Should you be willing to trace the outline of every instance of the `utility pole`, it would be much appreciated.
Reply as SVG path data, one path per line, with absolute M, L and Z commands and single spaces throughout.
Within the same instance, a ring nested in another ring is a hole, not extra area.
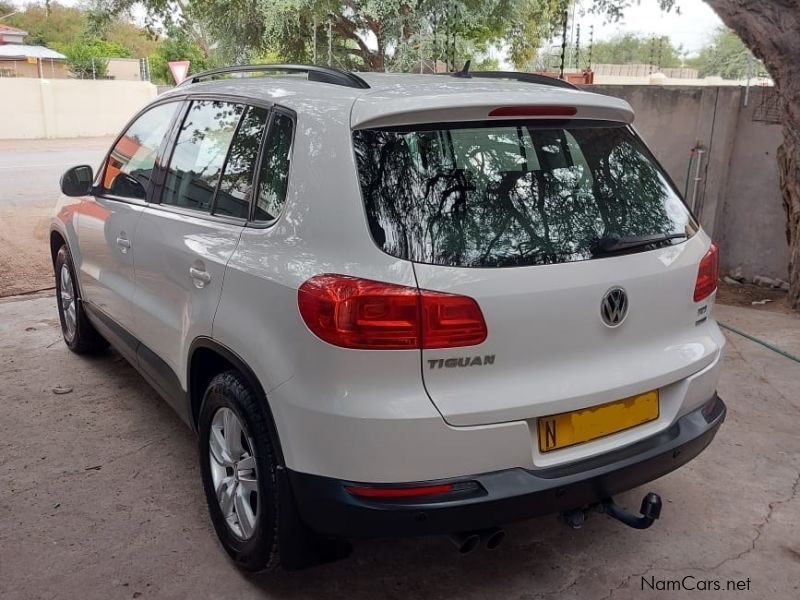
M 312 59 L 312 63 L 316 65 L 317 63 L 317 31 L 318 25 L 316 13 L 313 17 L 313 42 Z
M 657 67 L 660 73 L 663 62 L 663 48 L 664 38 L 660 37 L 658 41 L 658 46 Z
M 562 41 L 561 49 L 560 70 L 559 78 L 563 80 L 564 78 L 565 58 L 567 42 L 567 24 L 569 12 L 566 9 L 563 14 Z
M 327 65 L 331 68 L 333 60 L 332 41 L 332 19 L 329 15 L 327 26 L 328 48 Z
M 575 43 L 575 67 L 577 71 L 580 71 L 580 61 L 579 63 L 580 55 L 580 24 L 576 24 Z
M 593 55 L 593 42 L 594 26 L 593 23 L 590 27 L 589 39 L 588 58 L 588 67 L 590 71 L 592 69 Z

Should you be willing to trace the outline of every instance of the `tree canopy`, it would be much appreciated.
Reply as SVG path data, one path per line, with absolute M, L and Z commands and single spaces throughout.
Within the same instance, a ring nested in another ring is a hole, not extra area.
M 680 67 L 682 63 L 681 55 L 682 49 L 673 45 L 668 36 L 652 37 L 639 36 L 632 33 L 626 33 L 617 35 L 608 40 L 595 42 L 592 51 L 593 63 L 610 64 L 652 64 L 664 67 Z
M 698 69 L 700 77 L 715 75 L 728 79 L 743 79 L 747 77 L 749 72 L 754 74 L 757 66 L 752 54 L 736 34 L 731 30 L 725 27 L 721 27 L 714 34 L 709 44 L 702 48 L 697 57 L 693 58 L 688 61 L 691 66 Z M 759 65 L 757 70 L 764 70 Z

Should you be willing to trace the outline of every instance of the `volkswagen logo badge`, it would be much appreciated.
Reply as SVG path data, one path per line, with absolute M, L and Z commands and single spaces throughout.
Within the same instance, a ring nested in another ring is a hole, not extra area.
M 628 297 L 626 291 L 620 287 L 611 287 L 605 294 L 602 300 L 600 310 L 602 319 L 605 325 L 611 328 L 615 328 L 622 324 L 626 317 L 628 312 Z

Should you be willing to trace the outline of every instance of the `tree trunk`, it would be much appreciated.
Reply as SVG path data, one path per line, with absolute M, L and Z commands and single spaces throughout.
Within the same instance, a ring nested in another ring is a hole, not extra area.
M 373 70 L 377 72 L 381 72 L 385 71 L 385 40 L 382 28 L 379 28 L 376 32 L 375 30 L 377 45 L 377 49 L 374 56 L 373 65 Z
M 800 311 L 800 79 L 797 75 L 797 65 L 800 60 L 800 2 L 796 0 L 706 0 L 727 26 L 735 31 L 757 58 L 761 59 L 774 81 L 783 105 L 783 129 L 784 141 L 778 152 L 783 202 L 787 216 L 787 226 L 786 233 L 789 246 L 789 297 L 791 306 Z

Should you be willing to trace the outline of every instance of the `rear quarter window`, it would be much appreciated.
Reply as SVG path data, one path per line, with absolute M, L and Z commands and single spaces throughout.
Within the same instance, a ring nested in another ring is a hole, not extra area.
M 625 124 L 571 120 L 558 122 L 529 122 L 358 130 L 353 135 L 360 183 L 370 229 L 376 244 L 393 256 L 424 263 L 468 267 L 500 267 L 564 263 L 592 258 L 592 247 L 602 236 L 622 237 L 680 233 L 693 234 L 697 226 L 666 175 L 634 131 Z

